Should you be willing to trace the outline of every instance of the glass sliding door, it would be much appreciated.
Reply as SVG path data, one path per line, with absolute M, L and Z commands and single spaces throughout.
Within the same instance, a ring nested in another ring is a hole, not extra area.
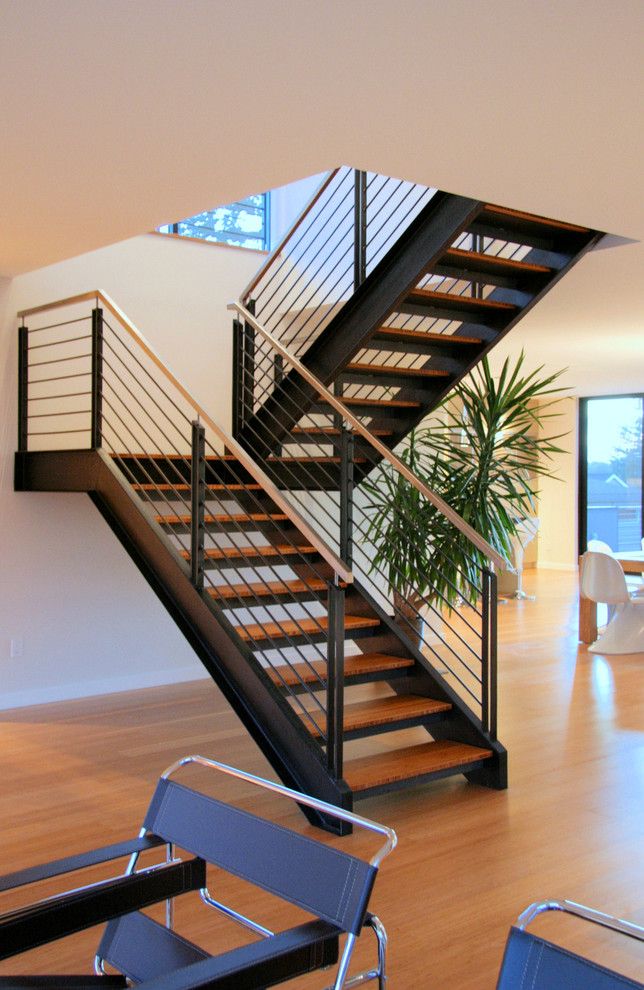
M 585 552 L 589 540 L 600 540 L 614 551 L 640 550 L 643 533 L 643 498 L 642 479 L 644 460 L 642 429 L 644 406 L 644 395 L 587 398 L 580 400 L 580 469 L 579 473 L 580 515 L 579 521 L 580 553 Z

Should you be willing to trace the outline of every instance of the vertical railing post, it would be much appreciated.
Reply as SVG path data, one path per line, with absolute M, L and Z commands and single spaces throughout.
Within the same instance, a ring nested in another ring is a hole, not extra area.
M 245 421 L 251 417 L 254 411 L 255 371 L 255 360 L 256 348 L 255 339 L 256 333 L 254 328 L 249 324 L 245 322 L 243 334 L 243 353 L 242 396 L 243 416 Z M 255 300 L 251 300 L 246 304 L 251 315 L 255 315 Z
M 280 385 L 284 378 L 284 363 L 282 355 L 275 353 L 273 357 L 273 381 L 275 390 Z M 273 456 L 281 457 L 283 453 L 283 445 L 276 443 L 272 449 Z
M 474 234 L 472 237 L 472 250 L 476 253 L 483 253 L 484 243 L 483 235 Z M 483 298 L 483 283 L 479 281 L 471 281 L 470 295 L 475 298 Z
M 282 355 L 275 353 L 273 360 L 274 385 L 277 386 L 281 383 L 284 377 L 284 363 Z
M 367 173 L 355 169 L 354 176 L 354 291 L 363 283 L 366 277 L 367 261 Z
M 327 763 L 329 771 L 336 780 L 342 778 L 343 766 L 344 681 L 344 590 L 340 585 L 337 576 L 328 584 L 327 674 Z
M 190 479 L 191 495 L 191 579 L 194 586 L 198 591 L 203 591 L 204 582 L 205 499 L 205 430 L 198 421 L 192 421 L 191 475 Z
M 498 610 L 497 577 L 494 572 L 489 572 L 488 580 L 489 584 L 489 665 L 490 669 L 489 680 L 489 731 L 491 739 L 497 740 L 497 718 L 498 706 L 497 683 L 497 655 L 498 643 L 497 624 Z
M 353 432 L 342 425 L 340 439 L 340 542 L 339 553 L 341 558 L 348 566 L 352 566 L 353 532 L 353 507 L 355 438 Z
M 102 388 L 103 366 L 103 309 L 97 306 L 92 311 L 92 346 L 91 369 L 91 449 L 96 450 L 102 446 Z
M 26 451 L 28 447 L 28 329 L 24 324 L 19 327 L 18 334 L 18 451 Z
M 484 730 L 488 733 L 491 739 L 496 739 L 497 731 L 497 580 L 495 575 L 485 567 L 482 571 L 482 640 L 481 657 L 482 667 L 481 690 L 482 694 L 481 703 L 481 717 Z
M 244 408 L 242 400 L 243 362 L 243 328 L 240 319 L 233 318 L 233 358 L 232 381 L 233 385 L 232 408 L 232 432 L 236 439 L 239 435 L 244 423 Z

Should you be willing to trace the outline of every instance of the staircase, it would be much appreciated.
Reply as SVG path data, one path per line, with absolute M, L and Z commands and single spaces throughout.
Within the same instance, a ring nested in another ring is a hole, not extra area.
M 16 457 L 16 490 L 86 491 L 177 623 L 252 736 L 285 782 L 347 809 L 356 799 L 457 774 L 496 789 L 507 786 L 505 750 L 496 737 L 496 591 L 489 560 L 502 564 L 497 554 L 418 479 L 398 453 L 406 434 L 599 236 L 592 232 L 342 168 L 329 176 L 308 208 L 236 305 L 233 432 L 230 436 L 201 409 L 112 300 L 98 291 L 19 314 L 19 448 Z M 411 604 L 391 596 L 385 574 L 374 571 L 367 487 L 385 476 L 403 478 L 436 514 L 437 545 L 432 568 L 448 562 L 450 547 L 468 545 L 466 561 L 456 573 L 457 604 L 438 593 L 430 573 Z M 337 830 L 338 821 L 312 816 L 315 823 Z M 348 251 L 349 279 L 337 277 Z M 77 341 L 90 340 L 90 353 L 79 353 Z M 51 307 L 67 316 L 46 322 Z
M 319 402 L 314 388 L 292 369 L 284 373 L 284 359 L 257 330 L 258 324 L 336 395 L 392 450 L 444 399 L 454 386 L 603 235 L 594 230 L 411 185 L 403 199 L 397 181 L 355 172 L 355 227 L 329 234 L 329 223 L 352 170 L 340 169 L 313 205 L 307 229 L 294 228 L 292 255 L 288 239 L 267 262 L 240 299 L 242 311 L 251 316 L 238 324 L 235 434 L 255 455 L 275 453 L 277 443 L 304 458 L 309 468 L 333 451 L 305 451 L 302 446 L 327 439 L 334 445 L 329 407 Z M 317 279 L 331 271 L 314 298 L 303 287 L 310 281 L 308 259 L 313 256 Z M 399 234 L 383 255 L 381 227 Z M 305 413 L 317 414 L 314 432 L 301 430 Z M 354 263 L 339 282 L 334 276 L 350 253 Z M 366 194 L 373 185 L 372 202 Z

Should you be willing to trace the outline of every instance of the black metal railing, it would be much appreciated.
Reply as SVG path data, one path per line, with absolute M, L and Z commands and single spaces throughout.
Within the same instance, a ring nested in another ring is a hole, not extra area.
M 331 172 L 312 201 L 240 297 L 240 302 L 294 357 L 301 357 L 320 335 L 365 278 L 435 193 L 436 189 L 343 167 Z M 244 402 L 236 389 L 233 433 L 244 428 L 245 422 L 272 392 L 281 375 L 270 355 L 256 352 L 254 328 L 239 322 L 235 329 L 235 361 L 234 380 L 243 382 Z M 531 250 L 531 246 L 515 241 L 463 231 L 455 238 L 450 251 L 471 252 L 508 261 L 522 261 Z M 420 277 L 416 288 L 447 295 L 487 299 L 497 287 L 479 275 L 472 278 L 429 272 Z M 427 356 L 406 346 L 399 352 L 380 348 L 375 343 L 358 351 L 351 360 L 364 367 L 381 367 L 409 371 L 427 368 Z M 454 335 L 464 322 L 458 318 L 416 315 L 393 312 L 385 321 L 383 326 L 423 334 Z M 396 398 L 403 386 L 348 382 L 341 389 L 345 398 L 371 400 Z M 256 381 L 260 395 L 250 402 L 250 391 Z
M 148 523 L 156 528 L 197 590 L 251 661 L 263 668 L 320 747 L 320 755 L 338 779 L 342 773 L 342 737 L 344 638 L 344 588 L 352 579 L 351 571 L 254 461 L 194 401 L 116 305 L 104 293 L 89 293 L 23 313 L 19 333 L 19 450 L 100 449 L 138 494 Z M 46 322 L 52 309 L 63 309 L 66 319 Z
M 324 331 L 327 325 L 432 197 L 436 191 L 421 185 L 342 166 L 330 173 L 300 217 L 241 295 L 240 300 L 295 356 L 300 356 Z M 275 377 L 276 366 L 254 353 L 251 335 L 236 341 L 236 356 L 242 348 L 246 376 Z
M 277 401 L 265 406 L 261 432 L 256 430 L 251 415 L 245 415 L 244 442 L 296 508 L 318 531 L 353 571 L 356 580 L 387 613 L 394 616 L 401 633 L 430 663 L 434 671 L 456 690 L 466 706 L 490 734 L 496 733 L 496 583 L 488 562 L 504 567 L 505 560 L 416 477 L 405 444 L 393 452 L 356 416 L 318 380 L 243 307 L 232 305 L 254 334 L 254 353 L 264 367 L 274 366 L 277 356 L 290 375 L 289 403 L 309 409 L 293 430 L 285 433 Z M 242 387 L 237 400 L 247 408 L 263 402 L 272 384 L 255 377 L 251 395 Z M 402 545 L 401 558 L 392 561 L 380 552 L 388 538 Z M 418 548 L 418 518 L 431 533 L 431 548 Z M 400 486 L 394 506 L 382 494 Z M 315 405 L 310 409 L 310 386 L 318 393 Z M 408 579 L 409 567 L 415 569 L 414 579 Z

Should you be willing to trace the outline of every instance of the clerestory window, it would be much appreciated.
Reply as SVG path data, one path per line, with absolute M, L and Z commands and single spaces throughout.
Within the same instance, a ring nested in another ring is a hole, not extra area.
M 270 193 L 259 193 L 230 204 L 204 211 L 194 216 L 176 223 L 164 225 L 158 228 L 159 233 L 172 234 L 253 249 L 270 250 Z

